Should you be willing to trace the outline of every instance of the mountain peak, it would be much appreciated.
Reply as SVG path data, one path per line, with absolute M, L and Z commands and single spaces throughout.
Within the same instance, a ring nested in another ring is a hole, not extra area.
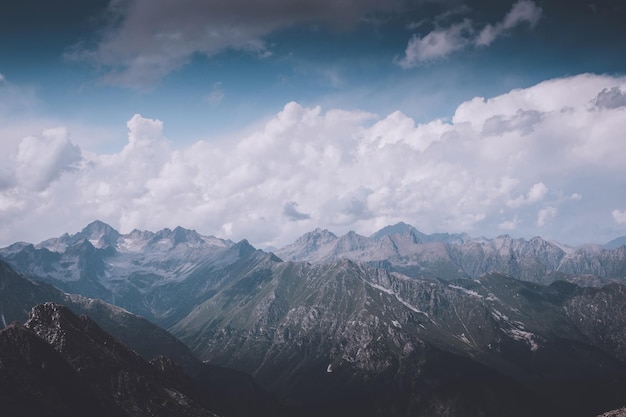
M 93 246 L 97 248 L 102 248 L 108 246 L 114 246 L 120 235 L 119 232 L 109 225 L 99 220 L 95 220 L 82 229 L 78 236 L 88 239 Z
M 398 235 L 410 237 L 415 243 L 423 239 L 427 236 L 412 226 L 403 222 L 400 222 L 393 225 L 387 226 L 371 235 L 370 238 L 374 240 L 381 240 L 384 236 Z

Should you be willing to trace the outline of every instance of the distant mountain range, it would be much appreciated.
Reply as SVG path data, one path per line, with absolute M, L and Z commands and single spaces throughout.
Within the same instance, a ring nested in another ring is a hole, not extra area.
M 426 235 L 404 222 L 384 228 L 367 238 L 351 231 L 340 238 L 326 230 L 318 229 L 302 236 L 293 243 L 274 252 L 283 260 L 301 261 L 322 263 L 338 259 L 348 259 L 358 262 L 365 262 L 378 267 L 412 276 L 446 279 L 475 278 L 490 272 L 499 272 L 523 280 L 547 284 L 556 280 L 566 280 L 587 285 L 600 285 L 613 281 L 622 281 L 626 276 L 626 246 L 618 244 L 619 240 L 613 241 L 605 247 L 591 244 L 573 248 L 537 237 L 528 240 L 516 239 L 503 235 L 493 239 L 481 238 L 472 238 L 465 234 L 452 234 L 442 233 Z
M 423 234 L 408 224 L 391 225 L 366 238 L 353 232 L 340 237 L 319 228 L 271 254 L 254 248 L 246 240 L 237 243 L 179 228 L 157 232 L 136 231 L 123 235 L 101 222 L 94 222 L 77 234 L 50 239 L 35 245 L 20 242 L 0 250 L 0 258 L 25 276 L 14 296 L 34 302 L 52 301 L 71 304 L 82 297 L 65 295 L 44 282 L 68 292 L 103 300 L 143 316 L 173 333 L 200 359 L 248 373 L 280 399 L 311 415 L 416 416 L 444 415 L 459 416 L 595 415 L 625 406 L 626 373 L 626 247 L 615 243 L 606 247 L 588 245 L 572 248 L 537 237 L 529 240 L 501 236 L 494 239 L 472 238 L 464 234 Z M 0 313 L 7 314 L 12 297 L 1 298 Z M 34 287 L 45 288 L 51 295 L 34 297 Z M 178 353 L 182 361 L 193 363 L 188 354 Z

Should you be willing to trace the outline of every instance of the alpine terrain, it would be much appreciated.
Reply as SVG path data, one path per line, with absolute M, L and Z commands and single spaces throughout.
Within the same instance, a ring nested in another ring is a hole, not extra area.
M 301 415 L 428 416 L 514 416 L 543 415 L 594 416 L 626 405 L 626 247 L 617 244 L 571 247 L 537 237 L 527 240 L 501 236 L 494 239 L 474 238 L 464 234 L 424 234 L 404 223 L 389 226 L 368 237 L 352 232 L 339 237 L 326 230 L 315 230 L 273 253 L 256 249 L 245 240 L 237 243 L 178 228 L 152 232 L 136 230 L 124 235 L 102 222 L 94 222 L 78 233 L 50 239 L 37 244 L 17 243 L 0 250 L 0 257 L 21 274 L 19 285 L 30 290 L 17 290 L 14 297 L 2 297 L 1 312 L 23 321 L 25 308 L 12 306 L 22 297 L 29 304 L 52 301 L 72 307 L 94 305 L 134 317 L 131 327 L 148 326 L 135 313 L 168 330 L 186 345 L 173 359 L 189 370 L 197 359 L 250 374 L 261 386 Z M 193 354 L 181 354 L 188 347 Z

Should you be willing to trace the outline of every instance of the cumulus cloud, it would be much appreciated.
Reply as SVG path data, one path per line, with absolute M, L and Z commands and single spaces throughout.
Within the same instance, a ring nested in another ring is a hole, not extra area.
M 523 135 L 527 135 L 533 131 L 533 127 L 541 121 L 542 113 L 534 110 L 522 110 L 520 109 L 512 116 L 495 115 L 485 121 L 482 132 L 486 135 L 502 135 L 508 132 L 517 131 Z
M 42 138 L 34 137 L 28 137 L 21 141 L 16 159 L 16 177 L 20 184 L 27 189 L 35 191 L 40 191 L 46 188 L 53 181 L 59 178 L 63 172 L 75 170 L 81 159 L 81 153 L 79 148 L 70 142 L 66 128 L 56 128 L 43 131 Z
M 615 86 L 611 88 L 606 88 L 599 92 L 595 99 L 593 100 L 593 104 L 600 109 L 614 109 L 626 106 L 626 92 L 622 91 L 619 86 Z
M 172 71 L 181 67 L 190 61 L 194 54 L 212 56 L 227 50 L 247 51 L 262 58 L 271 55 L 264 38 L 272 32 L 298 24 L 313 23 L 325 23 L 340 27 L 353 25 L 371 11 L 386 11 L 399 7 L 401 0 L 350 0 L 337 2 L 332 0 L 308 0 L 295 2 L 291 0 L 266 0 L 262 1 L 232 0 L 111 0 L 109 7 L 108 26 L 102 29 L 96 47 L 88 48 L 80 45 L 67 56 L 75 59 L 88 61 L 107 71 L 104 81 L 112 84 L 136 88 L 151 86 Z
M 588 105 L 602 90 L 626 83 L 626 78 L 584 75 L 545 82 L 490 98 L 476 98 L 460 104 L 450 121 L 435 120 L 421 124 L 400 112 L 380 116 L 363 111 L 305 107 L 293 101 L 259 128 L 229 143 L 198 142 L 177 149 L 163 134 L 163 122 L 136 114 L 127 122 L 128 141 L 116 154 L 99 154 L 76 148 L 63 129 L 49 131 L 39 137 L 26 137 L 10 160 L 11 173 L 0 191 L 0 236 L 7 244 L 34 235 L 36 230 L 55 230 L 38 239 L 79 229 L 97 217 L 126 232 L 136 228 L 153 230 L 179 225 L 237 240 L 245 237 L 258 246 L 280 246 L 319 226 L 341 234 L 353 229 L 367 235 L 388 224 L 404 220 L 428 232 L 447 231 L 489 236 L 498 230 L 513 230 L 525 236 L 548 233 L 566 243 L 608 239 L 595 235 L 601 230 L 613 230 L 615 222 L 626 223 L 626 211 L 614 210 L 612 219 L 596 214 L 626 206 L 626 167 L 623 162 L 626 146 L 621 135 L 626 129 L 622 108 L 595 110 Z M 495 134 L 484 126 L 496 116 L 503 127 Z
M 530 0 L 518 0 L 502 20 L 494 25 L 488 24 L 478 31 L 476 24 L 470 19 L 465 19 L 461 22 L 453 24 L 447 27 L 438 27 L 424 36 L 414 35 L 409 41 L 404 54 L 401 58 L 396 57 L 394 62 L 404 68 L 411 68 L 435 60 L 447 57 L 454 52 L 474 46 L 488 46 L 498 38 L 506 34 L 516 27 L 522 24 L 528 24 L 531 28 L 535 26 L 541 17 L 543 10 Z M 421 24 L 410 28 L 418 28 L 424 24 Z

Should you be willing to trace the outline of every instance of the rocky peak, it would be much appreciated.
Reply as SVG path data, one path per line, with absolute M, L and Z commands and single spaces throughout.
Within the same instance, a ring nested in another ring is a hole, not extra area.
M 190 230 L 177 226 L 173 231 L 174 245 L 178 244 L 183 243 L 194 245 L 200 245 L 204 243 L 204 241 L 200 235 L 194 230 Z
M 403 222 L 400 222 L 393 225 L 389 225 L 378 231 L 369 237 L 374 240 L 379 240 L 386 236 L 396 235 L 407 236 L 416 243 L 423 241 L 427 236 L 410 225 Z
M 103 248 L 109 246 L 114 246 L 120 235 L 115 229 L 102 221 L 96 220 L 85 227 L 77 236 L 89 240 L 92 245 L 97 248 Z

